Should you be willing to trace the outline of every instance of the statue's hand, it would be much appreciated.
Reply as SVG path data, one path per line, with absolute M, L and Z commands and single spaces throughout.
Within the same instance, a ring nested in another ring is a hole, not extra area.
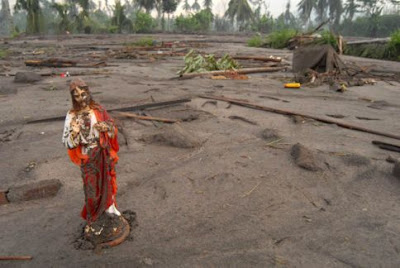
M 94 126 L 98 131 L 102 132 L 106 132 L 111 130 L 110 126 L 105 122 L 98 122 L 100 123 L 96 123 Z
M 77 123 L 76 119 L 73 119 L 71 122 L 71 128 L 73 133 L 78 134 L 80 131 L 80 126 L 78 122 Z

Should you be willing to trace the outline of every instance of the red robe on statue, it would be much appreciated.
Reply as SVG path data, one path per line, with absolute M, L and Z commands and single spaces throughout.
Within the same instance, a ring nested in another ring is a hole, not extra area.
M 81 167 L 82 177 L 84 186 L 85 198 L 85 204 L 80 215 L 89 223 L 96 221 L 111 205 L 115 204 L 115 198 L 117 191 L 115 165 L 118 160 L 117 152 L 119 151 L 119 147 L 117 139 L 117 135 L 118 129 L 114 127 L 114 135 L 109 136 L 108 132 L 100 132 L 98 146 L 89 150 L 88 155 L 82 154 L 82 145 L 72 149 L 68 149 L 68 153 L 72 162 Z M 101 107 L 93 109 L 97 122 L 113 122 L 113 121 L 104 108 Z

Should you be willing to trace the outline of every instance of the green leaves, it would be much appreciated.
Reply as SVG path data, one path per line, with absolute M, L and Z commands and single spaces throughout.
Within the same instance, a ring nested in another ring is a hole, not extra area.
M 235 70 L 241 67 L 235 60 L 230 57 L 230 55 L 226 54 L 221 58 L 217 60 L 213 54 L 205 55 L 204 57 L 193 50 L 192 50 L 184 57 L 185 67 L 177 73 L 180 75 L 187 73 L 191 73 L 198 72 L 196 73 L 218 70 Z

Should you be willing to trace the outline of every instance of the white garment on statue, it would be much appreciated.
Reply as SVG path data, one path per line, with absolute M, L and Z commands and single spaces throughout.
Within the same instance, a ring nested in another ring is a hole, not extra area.
M 114 214 L 118 216 L 121 216 L 121 214 L 115 206 L 115 203 L 114 203 L 105 211 L 110 214 Z

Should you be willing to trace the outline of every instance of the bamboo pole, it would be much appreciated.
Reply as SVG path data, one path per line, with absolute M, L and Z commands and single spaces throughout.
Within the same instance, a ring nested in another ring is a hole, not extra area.
M 400 136 L 392 134 L 379 131 L 373 130 L 358 126 L 345 123 L 330 119 L 300 113 L 291 111 L 278 109 L 259 105 L 251 103 L 247 101 L 239 100 L 230 98 L 214 96 L 200 96 L 201 98 L 210 99 L 229 102 L 230 103 L 254 109 L 266 111 L 284 115 L 289 115 L 291 116 L 296 115 L 311 119 L 325 123 L 331 124 L 335 124 L 340 127 L 344 128 L 377 135 L 391 138 L 395 139 L 400 140 Z
M 239 74 L 262 73 L 271 72 L 275 72 L 287 69 L 287 67 L 261 67 L 259 68 L 244 68 L 233 71 L 229 70 L 223 70 L 213 71 L 198 73 L 189 73 L 181 75 L 182 78 L 189 78 L 201 76 L 214 75 L 219 75 L 230 74 L 233 72 L 235 72 Z

